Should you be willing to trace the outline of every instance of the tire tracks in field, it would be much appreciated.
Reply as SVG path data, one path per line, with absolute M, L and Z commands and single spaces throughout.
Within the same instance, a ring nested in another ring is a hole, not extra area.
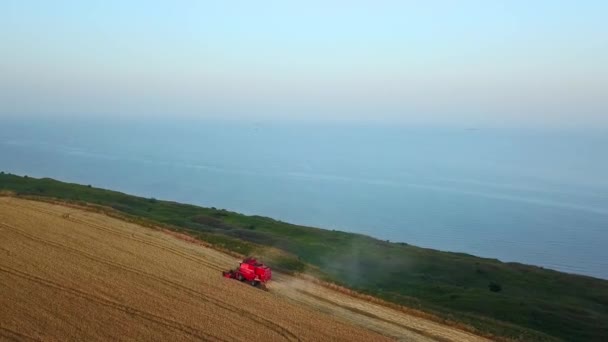
M 140 310 L 133 307 L 91 294 L 81 290 L 65 286 L 47 279 L 42 278 L 29 273 L 20 271 L 10 267 L 0 266 L 0 271 L 35 283 L 39 285 L 57 290 L 85 300 L 99 304 L 103 306 L 115 309 L 119 311 L 145 319 L 149 321 L 187 334 L 207 341 L 214 341 L 218 340 L 223 341 L 220 337 L 208 334 L 185 324 L 156 315 L 152 313 Z
M 240 315 L 249 318 L 254 322 L 263 325 L 288 340 L 297 341 L 301 340 L 292 332 L 286 328 L 269 320 L 241 308 L 219 300 L 213 297 L 192 289 L 181 284 L 143 271 L 123 264 L 100 258 L 90 253 L 52 241 L 41 238 L 30 234 L 18 228 L 5 223 L 0 222 L 0 224 L 25 237 L 37 242 L 65 250 L 73 254 L 79 255 L 91 260 L 129 272 L 157 281 L 165 285 L 175 289 L 184 291 L 201 299 L 220 308 Z
M 21 341 L 25 340 L 36 341 L 40 341 L 39 339 L 32 337 L 16 331 L 3 327 L 0 326 L 0 337 L 6 338 L 15 341 Z
M 318 301 L 346 310 L 355 314 L 364 316 L 396 327 L 400 329 L 404 329 L 410 332 L 427 338 L 439 342 L 450 342 L 451 340 L 443 336 L 429 333 L 417 327 L 409 326 L 396 321 L 390 320 L 370 312 L 359 309 L 353 306 L 343 304 L 305 290 L 299 289 L 295 290 L 305 296 L 308 296 Z

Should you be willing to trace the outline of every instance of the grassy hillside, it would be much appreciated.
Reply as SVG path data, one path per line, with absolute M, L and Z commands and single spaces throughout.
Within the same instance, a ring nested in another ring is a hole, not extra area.
M 143 198 L 89 186 L 65 183 L 50 179 L 37 179 L 0 173 L 0 191 L 9 191 L 20 196 L 39 196 L 106 206 L 128 215 L 168 225 L 217 245 L 243 254 L 264 253 L 265 248 L 273 247 L 284 252 L 271 258 L 273 267 L 287 271 L 301 272 L 310 266 L 321 277 L 392 302 L 431 312 L 451 320 L 461 321 L 485 332 L 517 339 L 530 340 L 607 341 L 608 334 L 608 281 L 582 276 L 562 273 L 537 267 L 477 257 L 465 254 L 445 252 L 413 246 L 403 243 L 390 243 L 362 235 L 294 225 L 260 216 L 248 216 L 224 210 Z

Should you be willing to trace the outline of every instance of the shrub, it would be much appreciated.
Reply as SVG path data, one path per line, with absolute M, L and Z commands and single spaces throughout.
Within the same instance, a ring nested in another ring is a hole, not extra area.
M 231 229 L 230 225 L 226 224 L 222 221 L 219 219 L 209 216 L 201 215 L 197 215 L 199 216 L 196 216 L 191 219 L 192 221 L 206 226 L 223 229 Z
M 501 285 L 495 282 L 490 282 L 488 286 L 490 291 L 495 292 L 500 292 L 502 289 Z

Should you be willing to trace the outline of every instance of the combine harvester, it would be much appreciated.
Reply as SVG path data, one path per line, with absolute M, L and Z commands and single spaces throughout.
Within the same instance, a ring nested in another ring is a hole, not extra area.
M 252 286 L 259 287 L 267 291 L 265 284 L 272 278 L 272 273 L 270 268 L 262 263 L 258 262 L 255 258 L 250 257 L 245 259 L 240 263 L 238 268 L 223 272 L 223 276 L 227 278 L 237 279 L 237 280 L 250 283 Z

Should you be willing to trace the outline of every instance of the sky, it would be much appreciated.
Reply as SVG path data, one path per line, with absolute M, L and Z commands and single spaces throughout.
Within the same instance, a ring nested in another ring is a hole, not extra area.
M 583 125 L 608 127 L 608 1 L 485 1 L 405 1 L 316 0 L 300 1 L 136 1 L 55 1 L 5 0 L 0 2 L 0 116 L 47 116 L 90 117 L 95 116 L 212 118 L 403 122 L 477 125 L 482 124 Z

